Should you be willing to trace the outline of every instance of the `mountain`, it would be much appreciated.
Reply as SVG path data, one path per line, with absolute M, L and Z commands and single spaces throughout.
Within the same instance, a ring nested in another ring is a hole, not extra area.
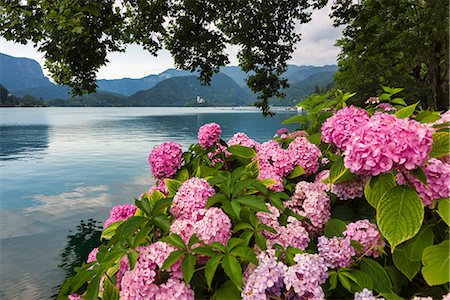
M 160 82 L 150 89 L 138 92 L 130 96 L 128 101 L 134 105 L 139 106 L 184 106 L 191 103 L 198 95 L 209 103 L 219 106 L 227 106 L 242 105 L 246 104 L 251 96 L 238 86 L 234 80 L 225 74 L 219 73 L 213 76 L 210 86 L 201 85 L 197 76 L 173 77 Z
M 116 93 L 128 96 L 142 90 L 150 89 L 158 83 L 168 78 L 186 76 L 192 75 L 192 73 L 188 71 L 173 69 L 169 69 L 157 75 L 149 75 L 145 77 L 136 79 L 127 78 L 107 80 L 106 79 L 98 80 L 97 83 L 99 89 L 105 91 Z
M 326 65 L 321 67 L 309 66 L 302 66 L 302 68 L 296 71 L 289 74 L 287 74 L 287 76 L 289 83 L 299 82 L 316 73 L 331 72 L 336 72 L 338 67 L 335 65 Z

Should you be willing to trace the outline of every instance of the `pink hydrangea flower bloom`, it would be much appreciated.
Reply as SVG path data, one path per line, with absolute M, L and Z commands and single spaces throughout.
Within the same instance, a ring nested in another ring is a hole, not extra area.
M 150 196 L 153 191 L 156 190 L 167 196 L 168 190 L 164 179 L 158 179 L 157 181 L 156 179 L 155 185 L 150 188 L 148 192 L 148 196 Z
M 96 261 L 96 256 L 99 250 L 98 247 L 93 249 L 92 250 L 88 255 L 87 263 L 89 263 L 95 261 Z
M 377 108 L 381 109 L 385 111 L 394 111 L 397 109 L 388 103 L 381 103 L 376 106 L 376 108 Z
M 320 236 L 318 239 L 318 248 L 320 256 L 324 259 L 327 266 L 332 269 L 337 268 L 344 268 L 349 266 L 352 262 L 352 258 L 355 254 L 355 250 L 350 244 L 350 240 L 346 238 L 338 237 L 334 237 L 330 239 L 324 236 Z
M 324 293 L 321 287 L 321 284 L 325 283 L 328 276 L 327 269 L 324 259 L 317 254 L 296 254 L 294 258 L 296 264 L 289 267 L 285 274 L 284 281 L 287 290 L 293 289 L 298 299 L 324 299 Z
M 432 142 L 431 130 L 424 125 L 413 120 L 405 119 L 400 119 L 393 115 L 377 112 L 371 119 L 360 128 L 351 139 L 344 153 L 345 157 L 344 159 L 345 165 L 352 172 L 358 174 L 374 176 L 387 172 L 393 169 L 404 170 L 412 170 L 425 163 L 431 150 Z
M 219 138 L 222 133 L 222 131 L 220 125 L 216 123 L 209 123 L 200 127 L 198 133 L 198 140 L 201 147 L 205 149 L 211 148 L 219 139 Z
M 254 148 L 252 147 L 256 147 L 259 143 L 250 138 L 244 133 L 239 132 L 235 134 L 234 134 L 232 138 L 227 142 L 228 146 L 237 145 L 239 145 Z
M 174 198 L 170 209 L 172 214 L 177 218 L 190 219 L 195 211 L 205 208 L 208 198 L 214 195 L 215 191 L 213 187 L 209 185 L 207 181 L 201 178 L 194 177 L 187 180 L 181 185 L 176 194 Z
M 303 137 L 298 137 L 293 141 L 289 144 L 288 151 L 291 157 L 293 164 L 302 167 L 307 175 L 311 174 L 317 171 L 319 167 L 319 157 L 321 156 L 321 152 L 317 146 L 309 142 L 307 138 Z
M 334 194 L 341 200 L 348 200 L 358 198 L 363 196 L 364 192 L 364 188 L 367 181 L 369 177 L 363 176 L 358 176 L 344 182 L 330 185 L 330 184 L 321 182 L 329 177 L 329 170 L 323 170 L 315 177 L 315 182 L 323 185 L 323 190 L 330 191 Z
M 131 204 L 125 204 L 123 205 L 119 205 L 115 206 L 111 209 L 109 218 L 105 221 L 104 226 L 104 228 L 106 228 L 113 223 L 119 221 L 125 220 L 133 216 L 134 216 L 135 212 L 136 212 L 137 208 L 135 205 Z
M 182 149 L 181 145 L 173 142 L 165 142 L 160 145 L 154 148 L 150 154 L 148 160 L 150 165 L 151 171 L 155 178 L 159 179 L 168 178 L 174 175 L 178 170 L 181 166 L 182 156 Z
M 359 292 L 356 292 L 354 295 L 354 300 L 376 300 L 376 299 L 380 300 L 384 300 L 384 298 L 378 298 L 374 296 L 372 291 L 367 289 L 368 288 L 364 288 L 363 291 Z
M 168 271 L 170 277 L 165 283 L 159 283 L 160 277 L 159 270 L 162 266 L 164 262 L 170 254 L 175 248 L 163 242 L 157 242 L 150 245 L 138 247 L 139 256 L 134 269 L 125 271 L 121 281 L 121 287 L 120 296 L 122 300 L 169 299 L 194 299 L 194 293 L 190 287 L 182 280 L 181 265 L 181 261 L 174 264 Z
M 356 252 L 357 256 L 358 255 L 366 253 L 366 256 L 371 256 L 375 258 L 379 256 L 378 248 L 384 246 L 385 244 L 379 231 L 376 225 L 371 223 L 366 219 L 362 220 L 359 220 L 355 222 L 348 224 L 344 233 L 345 237 L 350 240 L 354 240 L 358 242 L 362 245 L 362 249 Z M 369 252 L 366 251 L 372 248 Z
M 340 110 L 334 115 L 326 120 L 322 125 L 322 141 L 326 143 L 334 144 L 338 147 L 344 150 L 346 149 L 350 142 L 350 138 L 354 135 L 356 130 L 362 125 L 369 121 L 369 115 L 365 110 L 351 106 L 347 106 Z
M 83 300 L 82 296 L 75 293 L 70 295 L 69 294 L 68 299 L 71 300 Z
M 277 141 L 271 140 L 272 141 L 265 142 L 261 144 L 257 147 L 257 157 L 259 164 L 260 169 L 271 169 L 276 174 L 281 177 L 285 176 L 291 172 L 293 168 L 293 161 L 288 150 L 281 148 Z
M 441 160 L 433 158 L 429 160 L 427 164 L 422 168 L 425 174 L 427 179 L 427 185 L 425 185 L 412 175 L 407 176 L 410 182 L 411 182 L 421 198 L 424 206 L 432 206 L 434 200 L 443 198 L 450 197 L 450 164 L 441 161 Z M 402 185 L 406 184 L 404 177 L 399 173 L 397 176 L 397 182 Z

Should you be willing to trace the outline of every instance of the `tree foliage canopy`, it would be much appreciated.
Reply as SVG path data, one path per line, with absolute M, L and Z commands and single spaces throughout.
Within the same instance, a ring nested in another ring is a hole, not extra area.
M 227 45 L 237 45 L 240 49 L 238 55 L 239 64 L 245 72 L 254 71 L 247 79 L 247 85 L 260 96 L 257 106 L 262 108 L 264 115 L 269 113 L 268 99 L 274 96 L 281 96 L 280 88 L 287 86 L 287 80 L 280 77 L 286 68 L 286 61 L 290 58 L 296 44 L 300 39 L 300 34 L 295 31 L 295 25 L 308 22 L 313 8 L 320 8 L 326 4 L 327 0 L 183 0 L 179 1 L 155 0 L 124 0 L 120 2 L 112 0 L 56 0 L 52 1 L 30 0 L 26 1 L 8 0 L 0 0 L 0 34 L 7 39 L 25 44 L 31 41 L 45 54 L 46 66 L 57 83 L 69 85 L 75 94 L 94 92 L 96 88 L 96 74 L 100 67 L 107 63 L 107 53 L 113 51 L 124 51 L 126 44 L 137 43 L 154 55 L 164 47 L 170 51 L 178 68 L 199 72 L 199 76 L 202 82 L 209 83 L 212 75 L 229 62 L 226 52 Z
M 406 97 L 438 110 L 448 109 L 449 91 L 449 2 L 445 0 L 400 0 L 396 1 L 382 0 L 365 0 L 356 2 L 351 0 L 335 0 L 332 15 L 335 19 L 335 25 L 346 25 L 342 39 L 338 40 L 337 44 L 342 50 L 338 58 L 339 70 L 335 78 L 338 85 L 344 90 L 356 92 L 361 100 L 371 97 L 381 91 L 382 85 L 391 86 L 406 87 Z

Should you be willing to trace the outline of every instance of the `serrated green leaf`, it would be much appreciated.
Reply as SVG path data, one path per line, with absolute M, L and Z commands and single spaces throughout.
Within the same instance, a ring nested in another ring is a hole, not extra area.
M 165 179 L 166 186 L 168 191 L 167 195 L 169 198 L 174 197 L 177 192 L 179 188 L 182 184 L 183 183 L 175 179 Z
M 427 247 L 423 252 L 422 257 L 423 268 L 422 269 L 422 274 L 424 278 L 428 285 L 433 286 L 449 283 L 450 279 L 450 250 L 450 244 L 449 240 L 445 240 L 439 244 Z
M 364 258 L 360 264 L 360 270 L 369 275 L 372 279 L 373 285 L 373 289 L 379 293 L 386 292 L 392 292 L 393 287 L 390 279 L 387 273 L 380 264 L 378 264 L 375 260 L 368 258 Z
M 450 133 L 448 132 L 436 132 L 432 134 L 433 138 L 433 142 L 432 149 L 430 154 L 430 158 L 435 158 L 443 156 L 450 154 Z
M 353 269 L 349 271 L 344 271 L 338 270 L 338 276 L 339 280 L 344 287 L 352 293 L 359 292 L 366 288 L 372 290 L 373 288 L 373 283 L 371 277 L 367 274 L 359 270 Z
M 164 262 L 162 266 L 163 271 L 164 270 L 167 270 L 172 266 L 184 255 L 185 255 L 185 252 L 181 250 L 176 250 L 170 253 L 170 254 Z
M 239 145 L 233 145 L 229 147 L 228 146 L 227 151 L 239 157 L 246 158 L 253 158 L 256 154 L 255 150 L 249 147 L 247 147 Z
M 305 174 L 305 170 L 301 167 L 297 165 L 298 166 L 295 166 L 293 170 L 287 177 L 289 179 L 297 178 L 298 177 L 304 174 Z
M 364 190 L 364 194 L 367 201 L 372 207 L 376 208 L 378 203 L 379 199 L 381 199 L 384 194 L 395 186 L 396 186 L 396 181 L 394 176 L 390 173 L 386 173 L 380 175 L 376 177 L 373 177 L 367 182 Z
M 415 190 L 409 187 L 403 186 L 397 186 L 386 192 L 378 202 L 377 207 L 377 224 L 383 236 L 387 239 L 391 246 L 391 251 L 393 252 L 396 246 L 405 241 L 415 236 L 420 229 L 424 216 L 424 210 L 422 201 Z
M 206 264 L 205 271 L 205 276 L 207 284 L 209 289 L 211 288 L 211 284 L 215 274 L 218 266 L 221 262 L 224 256 L 223 254 L 217 254 L 219 255 L 210 258 Z
M 416 108 L 416 106 L 420 103 L 418 102 L 416 103 L 411 105 L 403 108 L 397 111 L 395 115 L 399 118 L 409 118 L 414 112 Z
M 339 219 L 330 219 L 325 225 L 324 234 L 326 237 L 331 238 L 335 236 L 338 237 L 343 237 L 343 233 L 346 229 L 346 225 L 347 226 L 345 222 Z
M 239 290 L 242 290 L 242 269 L 240 264 L 237 259 L 233 256 L 225 255 L 221 261 L 221 265 L 224 270 L 225 274 L 230 278 Z
M 442 198 L 444 199 L 440 199 L 436 202 L 438 203 L 438 208 L 437 212 L 447 225 L 450 226 L 450 198 Z
M 177 173 L 174 179 L 179 180 L 177 181 L 183 182 L 189 179 L 189 171 L 185 168 L 181 168 Z
M 403 246 L 398 246 L 395 250 L 393 254 L 393 260 L 394 264 L 398 270 L 399 270 L 411 281 L 419 271 L 421 266 L 420 262 L 414 262 L 408 259 L 408 258 L 404 250 Z
M 411 261 L 420 261 L 422 257 L 422 254 L 425 248 L 432 245 L 434 240 L 434 234 L 431 227 L 424 225 L 420 230 L 417 235 L 415 235 L 412 239 L 405 242 L 404 245 L 404 249 L 406 254 Z
M 349 169 L 345 168 L 344 163 L 343 157 L 339 157 L 331 166 L 329 176 L 327 182 L 332 184 L 341 183 L 347 181 L 355 176 L 355 175 L 351 173 Z
M 227 252 L 229 252 L 236 247 L 241 244 L 245 242 L 245 240 L 239 238 L 235 238 L 233 237 L 228 240 L 226 248 L 227 250 Z
M 164 233 L 168 233 L 169 232 L 171 223 L 170 220 L 168 220 L 166 215 L 162 214 L 155 216 L 152 219 L 153 223 L 157 226 L 162 229 Z
M 195 265 L 197 258 L 197 257 L 191 254 L 187 254 L 184 258 L 182 262 L 182 272 L 183 278 L 186 283 L 190 283 L 190 282 L 195 271 Z
M 255 229 L 250 225 L 251 224 L 246 223 L 240 223 L 233 227 L 233 233 L 235 233 L 239 231 L 240 230 L 248 229 L 251 230 Z
M 400 105 L 405 106 L 407 106 L 406 101 L 405 103 L 404 99 L 400 98 L 395 98 L 391 100 L 391 103 Z
M 183 250 L 187 250 L 186 246 L 184 242 L 180 236 L 176 234 L 171 234 L 162 238 L 161 237 L 161 241 L 165 242 L 175 247 Z

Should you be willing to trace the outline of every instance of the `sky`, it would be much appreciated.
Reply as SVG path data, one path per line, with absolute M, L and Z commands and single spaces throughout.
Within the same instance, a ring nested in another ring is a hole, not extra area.
M 336 40 L 342 36 L 342 28 L 336 28 L 332 26 L 332 21 L 329 16 L 331 9 L 331 3 L 322 9 L 314 11 L 312 15 L 312 19 L 309 23 L 298 26 L 298 30 L 302 35 L 302 39 L 297 45 L 289 64 L 322 66 L 332 64 L 336 64 L 336 59 L 340 49 L 334 46 Z M 169 68 L 174 68 L 173 59 L 168 51 L 164 50 L 159 51 L 157 57 L 154 57 L 140 46 L 135 44 L 132 44 L 127 47 L 126 52 L 121 53 L 117 52 L 113 53 L 109 53 L 107 57 L 110 62 L 105 66 L 101 68 L 97 74 L 98 79 L 135 78 L 140 78 L 152 74 L 158 74 Z M 17 57 L 24 57 L 31 58 L 39 62 L 43 66 L 44 64 L 43 53 L 38 52 L 31 44 L 25 45 L 8 42 L 4 39 L 0 37 L 0 52 Z M 237 65 L 238 63 L 236 56 L 238 48 L 234 46 L 226 48 L 230 59 L 230 65 Z M 44 69 L 45 76 L 49 76 L 48 72 Z

